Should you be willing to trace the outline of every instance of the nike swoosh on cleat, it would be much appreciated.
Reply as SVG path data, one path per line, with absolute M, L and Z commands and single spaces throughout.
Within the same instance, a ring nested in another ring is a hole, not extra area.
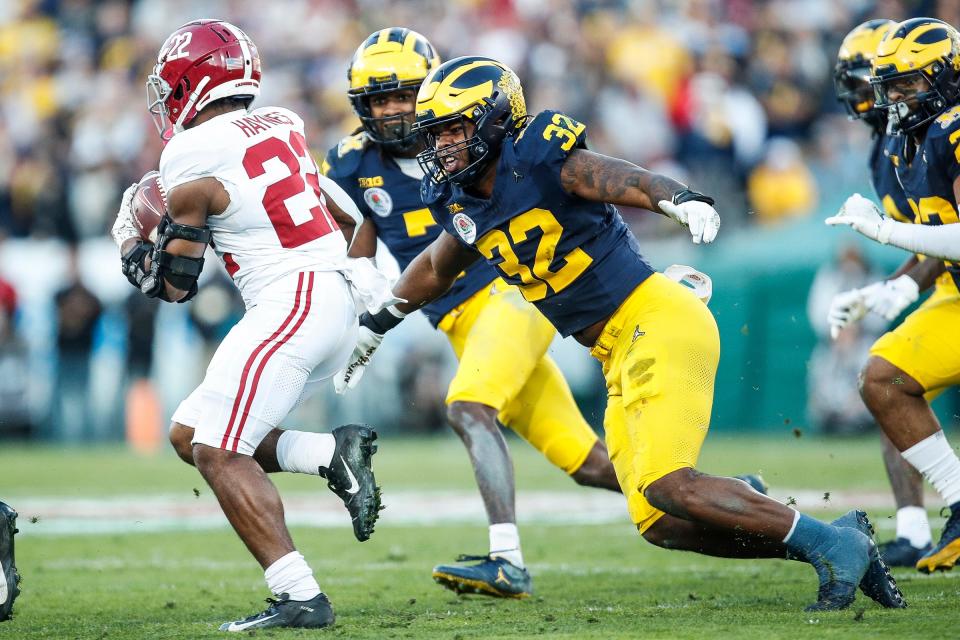
M 233 622 L 224 626 L 227 628 L 221 628 L 221 630 L 229 631 L 233 632 L 238 631 L 242 631 L 254 625 L 262 623 L 275 617 L 280 614 L 275 614 L 268 617 L 260 618 L 247 622 Z
M 7 600 L 8 596 L 8 587 L 6 582 L 5 571 L 2 562 L 0 562 L 0 605 L 5 604 Z
M 347 493 L 352 494 L 356 494 L 359 490 L 359 485 L 356 479 L 349 466 L 341 455 L 341 460 L 346 470 L 349 479 L 352 485 L 346 490 Z

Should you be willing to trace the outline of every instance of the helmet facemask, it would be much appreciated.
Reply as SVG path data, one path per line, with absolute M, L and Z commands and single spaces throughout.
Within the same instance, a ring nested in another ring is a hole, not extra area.
M 931 81 L 931 76 L 921 69 L 899 73 L 871 77 L 871 83 L 874 89 L 876 108 L 886 110 L 892 132 L 912 133 L 927 124 L 941 113 L 951 103 L 936 84 Z M 939 62 L 930 66 L 934 73 L 938 73 L 943 67 Z M 895 92 L 901 96 L 898 100 L 893 100 L 889 95 Z
M 173 125 L 166 102 L 172 93 L 172 87 L 161 77 L 155 73 L 148 76 L 146 84 L 148 110 L 161 138 L 165 142 L 169 141 L 174 132 Z
M 462 186 L 468 186 L 477 180 L 493 160 L 497 159 L 506 134 L 516 128 L 508 104 L 503 108 L 504 99 L 499 101 L 496 93 L 493 98 L 486 98 L 483 103 L 469 109 L 469 117 L 459 112 L 442 118 L 418 119 L 413 129 L 422 135 L 426 149 L 416 156 L 422 168 L 436 183 L 453 182 Z M 436 149 L 437 132 L 458 120 L 467 129 L 467 121 L 476 126 L 473 134 L 462 141 Z M 445 159 L 465 151 L 468 155 L 468 165 L 452 174 L 445 169 Z
M 865 121 L 875 132 L 882 132 L 886 124 L 886 114 L 884 110 L 876 108 L 875 89 L 871 83 L 871 69 L 867 65 L 843 67 L 838 66 L 834 76 L 835 91 L 838 101 L 842 103 L 850 119 Z
M 413 130 L 415 118 L 415 110 L 407 112 L 378 117 L 373 117 L 370 101 L 374 96 L 383 95 L 399 91 L 409 90 L 414 92 L 414 101 L 418 85 L 410 86 L 404 86 L 399 85 L 381 90 L 359 93 L 350 93 L 351 101 L 364 129 L 371 140 L 389 152 L 397 152 L 401 153 L 410 151 L 420 144 L 421 139 Z

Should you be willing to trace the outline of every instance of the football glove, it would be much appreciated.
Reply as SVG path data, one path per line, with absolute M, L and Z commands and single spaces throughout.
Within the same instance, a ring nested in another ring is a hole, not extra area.
M 836 339 L 844 328 L 860 321 L 866 314 L 868 310 L 866 302 L 867 295 L 872 295 L 874 290 L 881 289 L 885 283 L 880 282 L 861 289 L 856 289 L 836 294 L 832 299 L 828 313 L 828 322 L 832 339 Z
M 720 218 L 713 206 L 714 200 L 710 197 L 688 189 L 675 193 L 671 201 L 662 200 L 658 202 L 659 209 L 666 215 L 688 228 L 694 243 L 710 243 L 716 238 L 720 225 Z
M 128 281 L 136 288 L 149 297 L 158 297 L 160 288 L 160 282 L 155 276 L 154 269 L 146 267 L 146 258 L 152 257 L 155 247 L 154 243 L 138 240 L 134 246 L 121 256 L 121 268 Z
M 826 219 L 824 223 L 830 226 L 846 225 L 872 240 L 885 244 L 888 242 L 893 229 L 894 221 L 884 216 L 873 202 L 856 193 L 846 200 L 836 215 Z
M 336 394 L 342 394 L 353 388 L 358 384 L 370 362 L 370 358 L 382 342 L 386 332 L 400 323 L 405 315 L 398 311 L 393 306 L 373 314 L 365 312 L 360 316 L 357 343 L 345 367 L 336 373 L 334 379 L 334 386 Z
M 134 183 L 124 191 L 115 222 L 111 230 L 111 234 L 118 247 L 122 249 L 124 242 L 130 239 L 139 238 L 139 233 L 134 224 L 132 202 L 138 184 Z
M 911 304 L 919 298 L 919 287 L 916 281 L 908 275 L 904 274 L 897 278 L 883 282 L 881 288 L 871 290 L 869 295 L 865 295 L 864 302 L 868 310 L 881 316 L 890 321 L 894 320 Z

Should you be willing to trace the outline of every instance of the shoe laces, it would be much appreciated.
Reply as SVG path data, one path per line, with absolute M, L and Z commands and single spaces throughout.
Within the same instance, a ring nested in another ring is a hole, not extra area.
M 477 555 L 459 554 L 456 559 L 457 562 L 482 561 L 495 561 L 489 554 L 485 555 Z
M 941 542 L 944 540 L 960 537 L 960 508 L 953 510 L 946 506 L 941 509 L 939 515 L 948 518 L 944 526 L 941 536 Z M 949 516 L 944 515 L 945 510 L 949 512 Z

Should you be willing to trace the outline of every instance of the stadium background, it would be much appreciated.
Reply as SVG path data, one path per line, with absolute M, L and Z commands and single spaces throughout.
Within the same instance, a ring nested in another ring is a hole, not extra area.
M 871 430 L 856 397 L 854 378 L 867 344 L 884 327 L 871 325 L 836 349 L 824 340 L 823 304 L 829 293 L 890 271 L 905 255 L 858 242 L 852 232 L 826 229 L 821 223 L 852 192 L 872 193 L 866 171 L 867 129 L 848 121 L 833 95 L 831 73 L 839 43 L 848 29 L 867 18 L 932 15 L 960 25 L 960 4 L 953 2 L 774 0 L 609 1 L 487 0 L 381 2 L 328 0 L 261 2 L 7 0 L 0 10 L 0 436 L 73 443 L 130 440 L 140 449 L 159 449 L 171 410 L 201 378 L 206 359 L 242 309 L 223 271 L 208 266 L 198 300 L 184 306 L 155 304 L 134 293 L 119 272 L 116 250 L 107 234 L 123 189 L 157 164 L 161 146 L 145 107 L 144 81 L 165 35 L 192 17 L 223 17 L 243 28 L 258 45 L 265 69 L 260 105 L 281 104 L 303 114 L 313 152 L 318 157 L 357 125 L 346 97 L 346 68 L 357 43 L 375 28 L 406 25 L 429 37 L 444 58 L 467 54 L 491 55 L 513 67 L 523 81 L 530 112 L 554 107 L 586 123 L 592 148 L 679 177 L 716 198 L 724 224 L 716 245 L 695 248 L 677 225 L 645 212 L 624 212 L 655 267 L 689 263 L 712 275 L 716 292 L 711 306 L 720 324 L 723 348 L 713 428 L 773 433 Z M 324 430 L 339 422 L 365 420 L 392 434 L 443 430 L 442 400 L 453 362 L 445 341 L 420 318 L 391 336 L 361 386 L 342 400 L 325 392 L 300 409 L 289 425 Z M 599 368 L 575 342 L 557 340 L 554 351 L 589 418 L 597 425 L 604 403 Z M 955 423 L 958 394 L 951 390 L 940 401 L 941 415 Z M 823 416 L 826 403 L 847 413 L 834 421 Z

